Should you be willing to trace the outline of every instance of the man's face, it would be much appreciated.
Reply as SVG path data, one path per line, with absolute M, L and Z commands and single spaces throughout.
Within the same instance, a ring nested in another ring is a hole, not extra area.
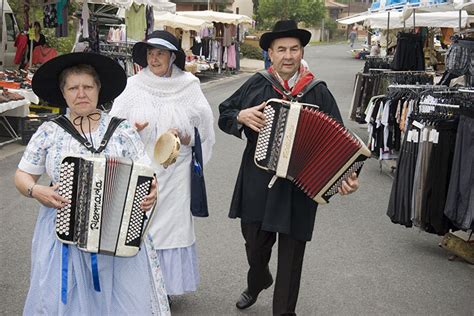
M 296 73 L 299 69 L 304 52 L 304 49 L 301 45 L 300 40 L 296 38 L 289 37 L 287 38 L 283 38 L 275 39 L 268 50 L 268 54 L 271 60 L 273 65 L 273 69 L 285 80 L 287 80 Z

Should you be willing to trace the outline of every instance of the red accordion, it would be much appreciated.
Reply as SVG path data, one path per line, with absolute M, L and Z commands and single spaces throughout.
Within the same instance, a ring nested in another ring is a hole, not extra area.
M 264 169 L 276 173 L 269 185 L 270 189 L 277 177 L 286 178 L 290 180 L 316 202 L 322 204 L 328 203 L 330 198 L 337 193 L 342 181 L 346 179 L 354 172 L 359 173 L 365 160 L 370 157 L 370 151 L 360 139 L 353 135 L 343 126 L 331 117 L 324 113 L 319 111 L 317 106 L 313 105 L 276 99 L 269 99 L 264 110 L 266 118 L 266 124 L 259 134 L 254 159 L 257 166 Z

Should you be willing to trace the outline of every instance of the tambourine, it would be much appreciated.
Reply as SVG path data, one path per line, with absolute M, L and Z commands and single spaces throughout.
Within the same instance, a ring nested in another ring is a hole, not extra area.
M 154 159 L 165 168 L 174 163 L 175 163 L 179 154 L 181 144 L 179 139 L 180 138 L 169 132 L 164 132 L 158 139 L 155 144 L 154 151 Z

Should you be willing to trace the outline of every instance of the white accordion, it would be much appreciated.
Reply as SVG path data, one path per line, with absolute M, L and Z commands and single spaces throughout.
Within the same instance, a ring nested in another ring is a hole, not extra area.
M 128 257 L 136 255 L 139 250 L 142 238 L 145 234 L 149 221 L 146 215 L 140 207 L 144 197 L 149 194 L 154 174 L 153 168 L 134 162 L 130 159 L 124 158 L 97 156 L 71 156 L 63 158 L 60 171 L 59 194 L 72 202 L 66 206 L 57 210 L 56 221 L 56 236 L 62 243 L 75 244 L 81 251 L 117 256 Z M 148 216 L 152 217 L 153 209 Z

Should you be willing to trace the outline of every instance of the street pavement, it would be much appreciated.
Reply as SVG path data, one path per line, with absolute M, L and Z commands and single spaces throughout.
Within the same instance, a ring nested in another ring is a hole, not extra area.
M 319 207 L 312 241 L 307 245 L 297 311 L 301 315 L 474 315 L 474 295 L 472 289 L 474 267 L 461 260 L 449 261 L 447 253 L 437 246 L 441 237 L 393 224 L 385 214 L 392 182 L 391 169 L 371 158 L 365 165 L 360 176 L 361 189 L 351 196 L 333 198 L 329 204 Z M 203 90 L 211 105 L 215 115 L 216 142 L 212 159 L 205 168 L 210 217 L 195 219 L 201 282 L 197 292 L 173 298 L 172 314 L 177 315 L 271 315 L 272 287 L 261 293 L 256 304 L 247 310 L 239 312 L 235 307 L 235 301 L 246 286 L 247 263 L 238 220 L 232 220 L 226 217 L 245 141 L 221 132 L 217 126 L 218 104 L 231 94 L 249 77 L 250 73 L 241 73 L 234 76 L 202 84 Z M 5 315 L 20 315 L 28 287 L 31 239 L 37 213 L 37 202 L 21 197 L 14 188 L 12 177 L 22 153 L 15 153 L 2 159 L 0 148 L 0 188 L 1 192 L 0 221 L 0 312 Z M 364 126 L 347 120 L 355 75 L 363 66 L 363 61 L 352 59 L 347 45 L 323 45 L 306 48 L 305 59 L 318 78 L 325 80 L 337 100 L 347 126 L 364 139 L 367 135 Z M 275 274 L 277 250 L 275 246 L 270 268 Z

